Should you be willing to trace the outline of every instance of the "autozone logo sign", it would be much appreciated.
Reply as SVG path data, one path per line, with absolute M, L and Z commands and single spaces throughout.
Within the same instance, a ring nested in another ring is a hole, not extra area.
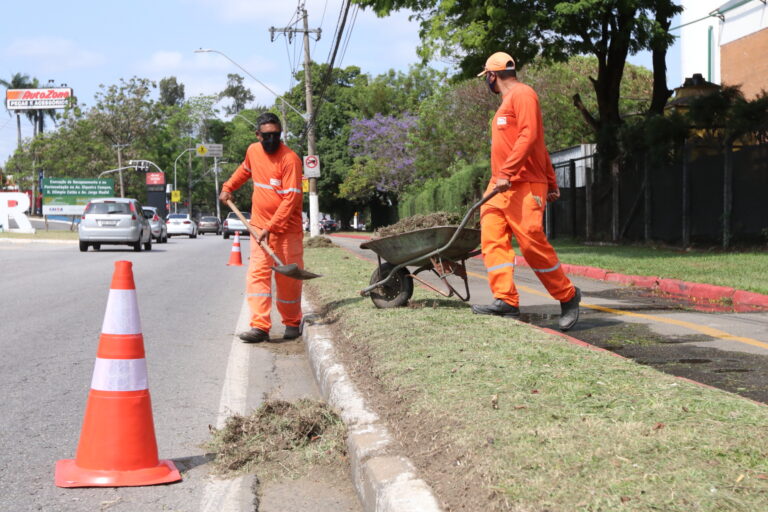
M 42 88 L 40 89 L 8 89 L 6 92 L 6 108 L 9 110 L 52 109 L 58 109 L 66 107 L 70 98 L 73 96 L 72 88 Z

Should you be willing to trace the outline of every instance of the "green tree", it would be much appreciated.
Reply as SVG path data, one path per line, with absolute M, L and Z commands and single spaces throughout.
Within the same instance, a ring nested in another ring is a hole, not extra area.
M 224 107 L 226 115 L 233 115 L 238 113 L 244 109 L 247 103 L 254 100 L 254 96 L 250 90 L 243 85 L 244 78 L 238 74 L 227 74 L 227 86 L 219 95 L 220 99 L 228 98 L 232 100 L 232 104 Z
M 29 77 L 29 75 L 20 73 L 14 73 L 9 80 L 0 79 L 0 85 L 4 86 L 8 89 L 21 89 L 36 87 L 37 80 Z M 9 115 L 16 114 L 18 147 L 21 148 L 22 143 L 21 128 L 21 115 L 27 115 L 27 111 L 15 110 L 10 110 L 5 107 Z
M 185 88 L 183 83 L 178 83 L 176 76 L 173 76 L 164 78 L 159 81 L 159 100 L 162 105 L 171 106 L 180 106 L 183 104 L 185 97 Z
M 486 57 L 495 51 L 506 50 L 515 57 L 520 69 L 537 58 L 562 61 L 573 55 L 593 55 L 599 61 L 596 76 L 591 78 L 598 112 L 592 113 L 576 94 L 573 100 L 585 119 L 597 134 L 604 154 L 609 157 L 617 153 L 615 132 L 621 121 L 620 98 L 622 81 L 627 57 L 642 50 L 652 50 L 654 66 L 654 87 L 651 105 L 658 109 L 662 108 L 670 94 L 666 87 L 666 68 L 663 59 L 674 38 L 668 32 L 670 20 L 683 9 L 671 0 L 576 0 L 572 1 L 548 0 L 355 0 L 361 5 L 374 8 L 379 15 L 386 15 L 395 10 L 405 8 L 413 10 L 421 23 L 422 44 L 419 51 L 424 58 L 439 56 L 454 59 L 466 77 L 481 70 Z
M 148 136 L 156 117 L 157 112 L 150 97 L 152 89 L 156 87 L 155 83 L 147 79 L 134 77 L 127 81 L 121 79 L 119 84 L 107 87 L 100 85 L 100 91 L 95 94 L 96 104 L 89 113 L 88 117 L 95 125 L 97 130 L 106 141 L 115 148 L 118 158 L 118 168 L 123 166 L 122 158 L 124 149 L 126 155 L 137 153 L 131 150 L 131 146 Z M 119 188 L 121 197 L 125 196 L 124 174 L 120 170 L 119 177 Z M 138 187 L 140 183 L 139 178 L 129 178 Z

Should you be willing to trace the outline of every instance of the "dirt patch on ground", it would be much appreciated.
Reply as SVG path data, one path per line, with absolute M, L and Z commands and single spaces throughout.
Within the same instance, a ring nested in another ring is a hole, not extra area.
M 323 402 L 307 399 L 302 399 L 293 403 L 281 400 L 268 400 L 248 416 L 236 415 L 229 417 L 222 429 L 211 428 L 211 439 L 204 445 L 205 449 L 213 453 L 213 468 L 216 473 L 229 476 L 257 470 L 259 481 L 266 482 L 282 478 L 294 478 L 307 474 L 317 466 L 330 467 L 337 465 L 340 459 L 346 460 L 346 450 L 345 446 L 346 428 L 339 416 Z
M 404 218 L 392 225 L 380 228 L 373 233 L 372 238 L 376 239 L 400 234 L 410 232 L 415 230 L 439 226 L 454 225 L 458 225 L 462 218 L 459 214 L 444 212 L 436 212 L 431 214 L 419 215 Z
M 332 248 L 337 246 L 328 238 L 323 236 L 317 236 L 306 239 L 303 244 L 304 248 Z

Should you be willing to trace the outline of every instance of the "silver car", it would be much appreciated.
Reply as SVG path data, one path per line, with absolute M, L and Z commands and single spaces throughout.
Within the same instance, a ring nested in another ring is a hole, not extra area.
M 157 207 L 145 206 L 142 208 L 145 217 L 149 222 L 151 230 L 152 236 L 157 243 L 166 243 L 168 238 L 167 233 L 167 227 L 165 222 L 159 214 Z
M 136 199 L 126 198 L 98 198 L 90 201 L 87 205 L 81 218 L 78 229 L 80 251 L 85 252 L 89 246 L 93 246 L 94 250 L 100 250 L 102 244 L 124 244 L 131 245 L 135 251 L 151 250 L 152 240 L 151 229 L 149 223 L 143 214 L 141 205 Z

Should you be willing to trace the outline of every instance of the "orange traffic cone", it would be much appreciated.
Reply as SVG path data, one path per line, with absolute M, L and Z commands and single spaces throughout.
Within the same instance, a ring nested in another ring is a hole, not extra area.
M 234 240 L 230 255 L 229 262 L 226 264 L 229 266 L 243 266 L 241 255 L 239 232 L 236 231 Z
M 57 460 L 55 472 L 55 485 L 61 487 L 102 487 L 139 486 L 173 482 L 182 479 L 172 461 L 159 460 L 153 422 L 150 396 L 147 381 L 147 369 L 131 261 L 116 261 L 111 285 L 84 419 L 75 459 Z

